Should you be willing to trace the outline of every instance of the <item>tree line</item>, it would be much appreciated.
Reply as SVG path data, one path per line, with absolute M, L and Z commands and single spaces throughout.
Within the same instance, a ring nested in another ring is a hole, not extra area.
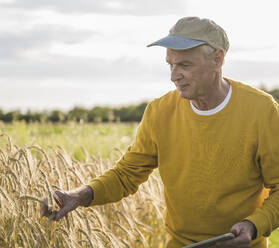
M 39 112 L 29 111 L 25 113 L 21 113 L 19 110 L 11 111 L 4 113 L 0 108 L 0 121 L 7 123 L 11 123 L 15 121 L 23 121 L 27 123 L 32 123 L 36 122 L 45 123 L 58 123 L 77 122 L 82 123 L 86 122 L 90 123 L 109 122 L 139 122 L 147 105 L 147 102 L 144 102 L 137 105 L 133 105 L 121 107 L 112 107 L 96 106 L 90 109 L 82 107 L 75 107 L 67 112 L 56 109 L 57 110 Z
M 46 123 L 48 122 L 53 123 L 65 123 L 74 121 L 75 122 L 99 123 L 100 122 L 139 122 L 141 119 L 145 109 L 147 105 L 147 102 L 144 102 L 137 105 L 132 105 L 121 107 L 112 107 L 96 106 L 90 109 L 87 109 L 83 107 L 75 107 L 67 112 L 64 112 L 60 110 L 45 111 L 41 112 L 37 112 L 27 111 L 26 113 L 22 113 L 17 110 L 4 113 L 0 108 L 0 121 L 7 123 L 11 123 L 15 121 L 24 121 L 27 123 L 31 123 L 35 122 Z M 275 89 L 271 91 L 264 90 L 272 95 L 277 102 L 279 102 L 279 89 Z

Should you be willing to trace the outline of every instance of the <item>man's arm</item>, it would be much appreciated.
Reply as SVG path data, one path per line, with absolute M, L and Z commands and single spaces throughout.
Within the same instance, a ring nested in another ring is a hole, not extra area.
M 138 190 L 139 185 L 147 180 L 149 175 L 157 166 L 157 147 L 154 141 L 153 131 L 153 122 L 152 120 L 153 116 L 151 104 L 149 104 L 146 109 L 142 120 L 138 128 L 136 137 L 134 142 L 127 150 L 120 160 L 116 163 L 115 167 L 109 170 L 99 177 L 92 180 L 88 185 L 94 190 L 94 199 L 90 205 L 98 205 L 121 200 L 122 198 L 134 193 Z
M 235 238 L 227 241 L 220 242 L 209 248 L 216 248 L 220 247 L 224 248 L 231 247 L 250 247 L 251 241 L 261 236 L 268 236 L 275 229 L 279 226 L 279 148 L 279 108 L 277 102 L 271 102 L 268 108 L 266 108 L 267 115 L 262 117 L 262 123 L 259 132 L 259 137 L 257 159 L 263 178 L 265 188 L 270 188 L 270 195 L 259 208 L 258 208 L 249 216 L 242 221 L 233 226 L 230 231 L 235 234 Z
M 107 171 L 102 175 L 92 180 L 89 184 L 73 190 L 65 192 L 63 191 L 54 191 L 54 198 L 60 209 L 56 214 L 54 220 L 59 220 L 69 212 L 80 206 L 98 205 L 118 201 L 127 196 L 136 192 L 140 184 L 147 180 L 149 175 L 157 165 L 157 149 L 152 137 L 152 121 L 151 106 L 148 105 L 138 129 L 135 141 L 132 146 L 130 146 L 120 160 L 116 163 L 115 167 Z M 48 199 L 44 198 L 45 204 L 41 204 L 41 215 L 46 217 L 50 216 L 52 212 L 48 207 Z
M 261 171 L 265 188 L 270 188 L 270 193 L 268 198 L 264 202 L 262 206 L 256 209 L 254 213 L 244 219 L 251 221 L 256 226 L 257 232 L 257 237 L 264 236 L 269 236 L 271 232 L 279 226 L 279 157 L 279 107 L 277 102 L 273 101 L 267 109 L 267 116 L 262 118 L 262 123 L 261 128 L 259 131 L 259 138 L 257 158 Z

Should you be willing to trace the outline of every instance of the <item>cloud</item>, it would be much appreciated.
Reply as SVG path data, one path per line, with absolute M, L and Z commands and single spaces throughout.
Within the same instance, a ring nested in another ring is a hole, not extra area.
M 21 32 L 12 31 L 8 32 L 1 32 L 0 37 L 0 60 L 4 61 L 7 59 L 19 58 L 29 51 L 35 50 L 37 49 L 50 47 L 53 43 L 57 43 L 72 44 L 79 43 L 87 39 L 93 35 L 100 35 L 96 32 L 85 30 L 76 30 L 72 28 L 66 26 L 58 25 L 37 25 L 35 28 L 21 31 Z
M 48 56 L 38 59 L 17 59 L 11 62 L 0 62 L 1 71 L 0 72 L 0 79 L 8 81 L 18 80 L 28 81 L 29 79 L 38 85 L 45 80 L 60 80 L 75 82 L 72 84 L 80 85 L 81 87 L 87 83 L 94 84 L 105 84 L 108 82 L 121 82 L 125 84 L 146 84 L 154 82 L 170 81 L 169 68 L 162 63 L 155 63 L 131 57 L 124 57 L 117 59 L 91 58 L 62 56 Z M 278 88 L 279 84 L 278 75 L 279 61 L 273 61 L 227 60 L 224 67 L 224 75 L 233 79 L 256 84 L 260 82 L 266 83 Z
M 279 61 L 259 61 L 239 60 L 229 60 L 225 62 L 224 71 L 224 75 L 236 80 L 239 80 L 244 82 L 247 80 L 250 82 L 254 82 L 254 85 L 261 83 L 272 86 L 272 88 L 276 87 L 277 89 L 279 86 L 279 76 L 278 71 L 279 65 Z
M 56 78 L 76 80 L 78 83 L 89 79 L 93 82 L 117 80 L 121 80 L 132 83 L 134 82 L 155 80 L 163 76 L 168 75 L 168 68 L 157 65 L 152 65 L 148 63 L 143 63 L 139 58 L 125 58 L 125 57 L 113 60 L 100 58 L 66 57 L 68 56 L 50 56 L 38 59 L 17 59 L 8 62 L 0 61 L 0 78 L 13 79 L 20 78 L 24 79 L 33 78 L 38 78 L 38 80 L 42 80 L 45 78 L 52 79 L 50 78 L 58 79 Z
M 146 101 L 163 95 L 168 91 L 173 89 L 172 84 L 166 81 L 159 82 L 151 82 L 148 84 L 142 84 L 131 80 L 131 83 L 115 81 L 109 82 L 105 84 L 88 83 L 84 85 L 83 83 L 77 83 L 73 88 L 73 84 L 68 82 L 60 82 L 56 81 L 56 85 L 50 86 L 48 82 L 45 85 L 39 86 L 36 81 L 25 83 L 13 81 L 9 81 L 14 85 L 12 87 L 0 79 L 1 90 L 0 93 L 0 109 L 8 110 L 17 109 L 25 110 L 30 109 L 37 110 L 58 108 L 63 109 L 69 109 L 76 105 L 91 107 L 94 105 L 124 105 Z
M 30 10 L 41 9 L 50 9 L 65 13 L 65 12 L 76 13 L 98 13 L 114 15 L 155 15 L 176 14 L 180 14 L 185 15 L 187 12 L 187 0 L 176 0 L 171 2 L 168 0 L 129 0 L 131 1 L 123 0 L 108 0 L 104 1 L 92 0 L 78 0 L 80 1 L 72 0 L 23 0 L 16 0 L 12 2 L 8 2 L 0 4 L 0 7 L 15 8 L 21 8 Z
M 269 43 L 263 44 L 251 44 L 253 45 L 249 44 L 232 44 L 230 48 L 229 49 L 230 52 L 233 53 L 251 52 L 265 51 L 275 49 L 276 47 L 276 45 L 271 43 L 273 42 L 271 40 Z
M 47 55 L 36 59 L 28 58 L 18 58 L 7 61 L 4 60 L 0 61 L 0 78 L 11 79 L 37 79 L 37 83 L 46 79 L 52 79 L 75 80 L 79 84 L 89 80 L 92 83 L 104 83 L 114 81 L 120 81 L 132 84 L 140 82 L 144 83 L 160 81 L 168 81 L 170 78 L 168 67 L 163 64 L 165 63 L 152 62 L 135 57 L 123 57 L 115 59 L 97 58 L 92 57 L 68 56 Z M 262 61 L 240 60 L 231 60 L 227 59 L 223 70 L 225 75 L 233 79 L 245 81 L 246 80 L 258 82 L 265 82 L 269 83 L 269 80 L 273 81 L 279 78 L 278 73 L 279 61 Z

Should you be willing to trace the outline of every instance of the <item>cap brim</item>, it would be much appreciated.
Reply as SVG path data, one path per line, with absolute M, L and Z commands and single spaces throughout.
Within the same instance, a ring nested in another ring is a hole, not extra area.
M 203 41 L 201 41 L 189 39 L 183 37 L 175 36 L 167 36 L 159 40 L 148 45 L 147 46 L 147 47 L 156 46 L 160 46 L 172 49 L 179 50 L 183 50 L 188 49 L 199 46 L 207 43 Z

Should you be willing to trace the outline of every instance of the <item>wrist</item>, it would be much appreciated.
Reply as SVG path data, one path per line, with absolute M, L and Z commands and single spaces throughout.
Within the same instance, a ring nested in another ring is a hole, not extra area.
M 79 206 L 88 207 L 93 199 L 94 198 L 94 194 L 92 188 L 89 186 L 83 186 L 81 187 L 76 189 L 71 192 L 73 196 L 77 199 L 78 203 Z
M 256 239 L 257 235 L 257 229 L 254 223 L 248 220 L 246 220 L 242 221 L 246 223 L 250 226 L 249 227 L 251 237 L 251 241 L 252 240 Z

